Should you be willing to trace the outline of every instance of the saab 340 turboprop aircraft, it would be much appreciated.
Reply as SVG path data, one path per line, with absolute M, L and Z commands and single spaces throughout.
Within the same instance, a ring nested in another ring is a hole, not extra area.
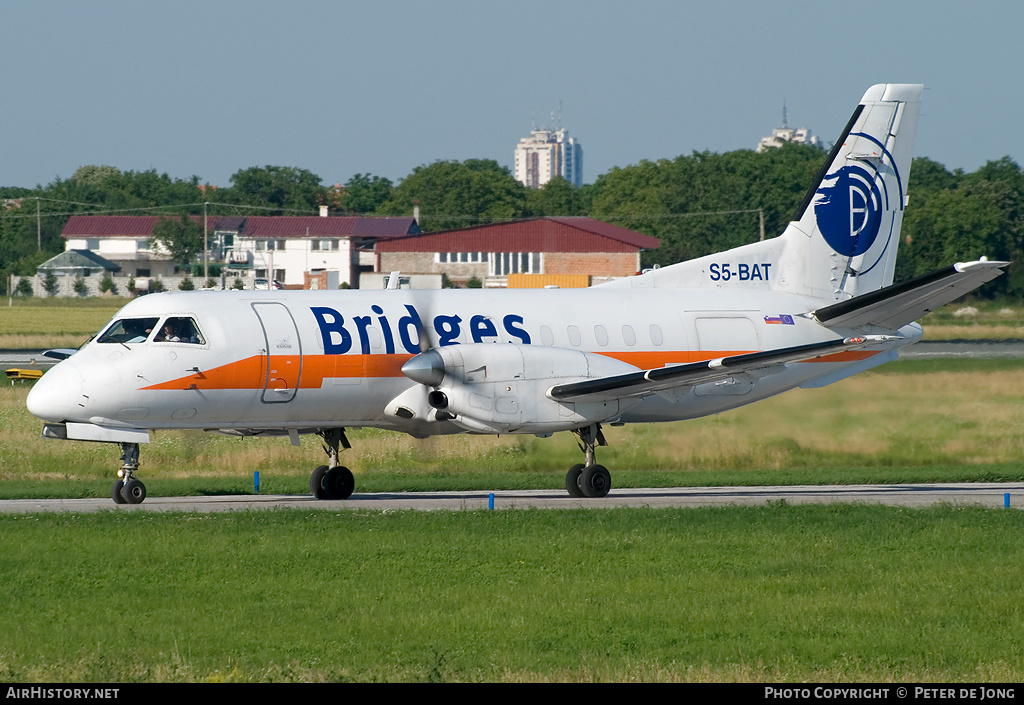
M 379 427 L 421 437 L 453 433 L 549 435 L 566 430 L 577 435 L 586 461 L 569 469 L 565 485 L 571 496 L 604 497 L 612 486 L 609 471 L 595 461 L 595 446 L 605 445 L 601 425 L 674 421 L 718 413 L 798 387 L 820 387 L 897 358 L 897 349 L 921 338 L 916 318 L 998 276 L 1007 262 L 966 262 L 893 286 L 894 269 L 922 91 L 920 84 L 872 86 L 866 93 L 782 236 L 586 289 L 546 290 L 457 290 L 235 291 L 158 293 L 132 301 L 93 339 L 45 374 L 28 395 L 28 410 L 45 421 L 45 437 L 120 444 L 122 465 L 112 491 L 114 502 L 142 503 L 147 491 L 138 478 L 139 447 L 154 429 L 198 429 L 247 436 L 318 434 L 330 460 L 312 471 L 310 489 L 317 498 L 347 499 L 354 489 L 353 474 L 339 463 L 339 447 L 348 447 L 346 428 Z

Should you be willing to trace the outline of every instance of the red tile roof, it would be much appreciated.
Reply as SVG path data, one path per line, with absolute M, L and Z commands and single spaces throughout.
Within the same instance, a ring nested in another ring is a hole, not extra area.
M 376 249 L 381 252 L 632 252 L 643 249 L 657 249 L 661 242 L 656 238 L 590 218 L 579 217 L 551 218 L 515 221 L 453 230 L 418 234 L 377 242 Z
M 410 217 L 375 217 L 341 216 L 337 217 L 299 216 L 256 216 L 247 218 L 243 234 L 250 238 L 259 238 L 301 236 L 308 234 L 313 236 L 356 237 L 391 237 L 404 236 L 419 230 L 414 228 L 415 220 Z
M 419 231 L 412 217 L 383 217 L 349 216 L 324 217 L 314 216 L 209 216 L 209 230 L 226 229 L 235 230 L 245 237 L 256 238 L 282 238 L 316 236 L 375 238 L 387 238 L 405 236 Z M 62 238 L 83 237 L 151 237 L 153 227 L 159 220 L 160 216 L 98 216 L 77 215 L 71 216 L 62 231 Z M 194 221 L 202 222 L 202 216 L 191 216 Z

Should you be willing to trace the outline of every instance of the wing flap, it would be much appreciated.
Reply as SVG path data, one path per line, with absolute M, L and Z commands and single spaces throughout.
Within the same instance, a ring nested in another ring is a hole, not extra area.
M 548 390 L 547 397 L 557 401 L 574 401 L 582 399 L 597 401 L 645 395 L 669 389 L 693 386 L 792 362 L 804 361 L 895 339 L 893 336 L 860 336 L 720 358 L 571 383 L 556 385 Z
M 1009 262 L 992 262 L 982 260 L 974 262 L 959 263 L 910 280 L 815 310 L 812 314 L 815 319 L 829 328 L 854 328 L 869 325 L 895 330 L 952 301 L 1000 275 Z

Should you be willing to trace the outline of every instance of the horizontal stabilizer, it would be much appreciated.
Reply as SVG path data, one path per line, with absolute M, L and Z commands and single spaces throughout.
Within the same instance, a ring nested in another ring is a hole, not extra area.
M 547 396 L 557 401 L 574 401 L 584 397 L 589 401 L 607 400 L 644 395 L 664 390 L 712 382 L 785 363 L 809 360 L 890 340 L 892 336 L 862 336 L 757 352 L 692 363 L 658 368 L 579 382 L 557 385 L 548 390 Z
M 811 314 L 815 319 L 830 328 L 854 328 L 869 325 L 895 330 L 952 301 L 1000 275 L 1009 263 L 980 260 L 975 262 L 958 263 L 913 279 L 818 309 Z

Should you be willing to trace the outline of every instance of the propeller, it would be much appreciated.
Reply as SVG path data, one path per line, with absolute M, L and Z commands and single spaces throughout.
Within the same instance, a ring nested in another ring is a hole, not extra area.
M 401 372 L 410 379 L 426 386 L 435 387 L 441 384 L 445 375 L 445 368 L 444 361 L 440 354 L 435 349 L 427 349 L 409 359 L 401 368 Z
M 436 349 L 429 335 L 428 328 L 419 312 L 421 308 L 414 305 L 417 311 L 416 322 L 416 328 L 420 353 L 412 357 L 402 366 L 401 371 L 408 378 L 427 387 L 436 387 L 441 384 L 445 376 L 445 366 L 444 359 Z

